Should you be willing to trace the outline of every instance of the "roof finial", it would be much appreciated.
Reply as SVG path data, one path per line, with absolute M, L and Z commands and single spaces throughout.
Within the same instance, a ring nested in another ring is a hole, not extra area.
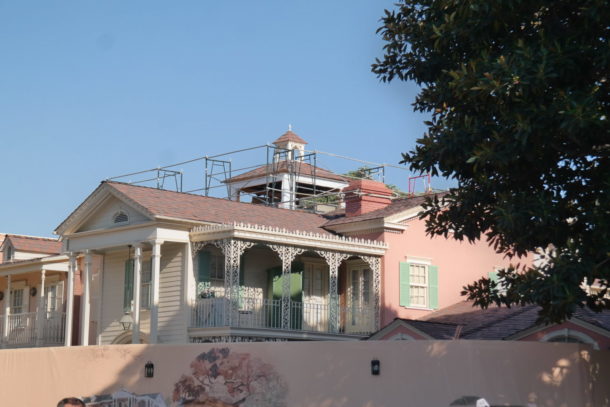
M 288 131 L 292 131 L 292 125 L 290 124 L 288 124 Z

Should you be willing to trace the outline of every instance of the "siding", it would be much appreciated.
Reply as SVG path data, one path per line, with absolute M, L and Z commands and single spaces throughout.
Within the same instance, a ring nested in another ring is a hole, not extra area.
M 183 305 L 185 304 L 184 279 L 186 266 L 184 257 L 185 245 L 174 243 L 166 243 L 161 246 L 161 263 L 158 323 L 158 339 L 159 343 L 187 343 L 187 319 L 190 311 Z
M 111 253 L 105 255 L 102 280 L 103 284 L 102 289 L 102 306 L 99 327 L 101 339 L 101 344 L 110 344 L 118 336 L 125 332 L 118 321 L 123 314 L 123 295 L 124 273 L 124 265 L 127 258 L 127 253 L 123 251 L 120 253 Z
M 187 343 L 187 321 L 189 310 L 184 307 L 185 296 L 184 289 L 184 244 L 166 243 L 161 246 L 161 264 L 159 288 L 158 343 Z M 103 292 L 100 328 L 101 344 L 109 344 L 124 332 L 118 321 L 123 314 L 124 265 L 127 258 L 127 253 L 114 253 L 106 255 L 104 264 Z M 150 311 L 141 309 L 141 321 L 140 330 L 147 336 L 150 332 Z M 150 260 L 150 250 L 143 254 L 143 261 Z
M 110 227 L 123 226 L 127 224 L 136 224 L 145 222 L 149 220 L 147 217 L 116 198 L 111 198 L 106 202 L 89 217 L 89 220 L 80 227 L 78 231 L 85 231 L 110 228 Z M 122 211 L 128 214 L 130 222 L 117 225 L 113 224 L 113 215 L 120 211 Z

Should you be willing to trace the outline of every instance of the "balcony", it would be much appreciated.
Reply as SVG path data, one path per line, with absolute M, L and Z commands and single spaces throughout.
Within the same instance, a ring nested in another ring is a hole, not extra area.
M 61 346 L 64 344 L 65 324 L 65 313 L 61 312 L 45 312 L 43 315 L 36 312 L 26 313 L 12 314 L 8 316 L 8 324 L 5 325 L 5 315 L 0 316 L 0 345 L 5 348 L 30 347 L 55 346 Z M 5 334 L 5 327 L 8 328 Z
M 192 307 L 190 328 L 217 328 L 221 327 L 242 328 L 254 330 L 261 329 L 270 330 L 287 330 L 282 328 L 281 300 L 275 300 L 247 297 L 243 297 L 238 300 L 232 301 L 226 298 L 208 298 L 198 299 Z M 290 310 L 289 331 L 298 332 L 308 332 L 322 334 L 363 336 L 368 335 L 374 331 L 375 321 L 374 306 L 336 306 L 338 318 L 338 326 L 333 327 L 330 321 L 331 306 L 327 304 L 317 304 L 297 302 L 290 302 Z

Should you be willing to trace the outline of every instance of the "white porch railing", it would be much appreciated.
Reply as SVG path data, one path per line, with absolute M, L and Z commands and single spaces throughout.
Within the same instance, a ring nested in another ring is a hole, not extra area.
M 32 312 L 28 313 L 13 314 L 8 316 L 8 330 L 6 336 L 4 333 L 4 315 L 0 317 L 0 343 L 5 347 L 18 347 L 60 345 L 64 343 L 65 313 L 61 312 L 53 312 L 45 313 L 43 317 L 38 319 L 38 312 Z
M 198 299 L 192 308 L 191 319 L 191 328 L 203 328 L 227 326 L 242 328 L 282 329 L 281 301 L 246 297 L 238 300 L 234 301 L 224 298 L 208 298 Z M 368 334 L 374 332 L 374 306 L 361 306 L 337 307 L 340 318 L 339 327 L 333 329 L 329 322 L 330 308 L 329 304 L 319 304 L 295 302 L 291 302 L 290 321 L 290 330 L 297 331 L 307 331 L 323 333 Z

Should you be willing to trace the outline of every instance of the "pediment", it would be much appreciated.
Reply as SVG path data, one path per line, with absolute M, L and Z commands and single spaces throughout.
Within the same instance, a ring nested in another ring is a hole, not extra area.
M 110 194 L 88 213 L 83 213 L 78 226 L 75 232 L 81 232 L 97 230 L 103 230 L 131 225 L 139 224 L 151 221 L 152 219 L 134 207 L 115 196 Z

